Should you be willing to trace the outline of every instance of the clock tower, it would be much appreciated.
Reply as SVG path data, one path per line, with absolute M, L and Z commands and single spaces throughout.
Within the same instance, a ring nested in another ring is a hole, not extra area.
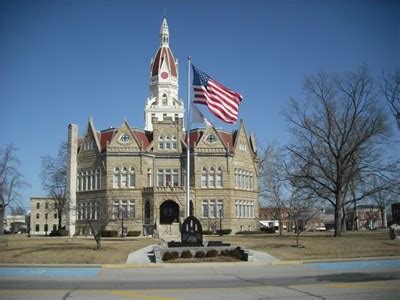
M 178 63 L 169 47 L 169 31 L 166 19 L 164 17 L 160 31 L 160 46 L 157 51 L 155 57 L 151 60 L 150 81 L 150 95 L 147 99 L 145 107 L 145 130 L 152 131 L 153 127 L 152 119 L 155 117 L 159 121 L 163 121 L 165 117 L 172 118 L 172 120 L 176 120 L 178 118 L 183 118 L 184 110 L 183 100 L 179 98 L 178 91 L 179 93 Z

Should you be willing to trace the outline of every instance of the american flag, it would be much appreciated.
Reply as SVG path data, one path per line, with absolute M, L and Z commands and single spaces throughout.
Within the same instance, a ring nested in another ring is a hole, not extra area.
M 193 83 L 194 93 L 194 103 L 206 105 L 211 112 L 218 118 L 227 123 L 234 123 L 237 121 L 239 105 L 243 98 L 240 94 L 225 87 L 203 72 L 199 70 L 192 64 L 194 75 Z

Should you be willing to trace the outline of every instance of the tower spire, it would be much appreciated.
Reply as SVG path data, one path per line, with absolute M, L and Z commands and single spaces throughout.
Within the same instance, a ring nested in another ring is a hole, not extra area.
M 160 46 L 165 47 L 169 47 L 169 33 L 168 24 L 166 19 L 164 16 L 160 31 Z

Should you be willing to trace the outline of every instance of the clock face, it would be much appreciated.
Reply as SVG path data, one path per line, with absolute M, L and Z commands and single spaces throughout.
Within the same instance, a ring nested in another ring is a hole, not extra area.
M 161 75 L 162 80 L 163 79 L 167 79 L 169 75 L 167 72 L 162 72 Z

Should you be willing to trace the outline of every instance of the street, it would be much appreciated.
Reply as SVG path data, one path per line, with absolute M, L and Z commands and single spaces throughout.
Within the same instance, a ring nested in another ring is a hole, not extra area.
M 0 299 L 171 299 L 272 299 L 276 298 L 297 299 L 400 299 L 400 259 L 381 260 L 323 263 L 288 264 L 264 265 L 247 263 L 225 264 L 169 264 L 145 266 L 119 267 L 108 266 L 83 268 L 8 268 L 4 267 L 0 268 Z

